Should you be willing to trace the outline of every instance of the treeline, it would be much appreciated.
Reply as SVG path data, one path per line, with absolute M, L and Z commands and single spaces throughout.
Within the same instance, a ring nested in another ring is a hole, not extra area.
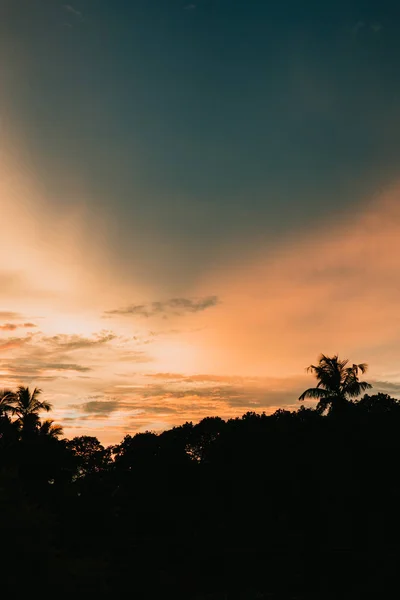
M 40 411 L 51 409 L 40 405 L 40 391 L 23 388 L 1 394 L 0 441 L 1 478 L 0 485 L 2 568 L 2 586 L 9 596 L 36 589 L 38 579 L 66 594 L 121 595 L 127 593 L 136 598 L 234 599 L 277 598 L 344 598 L 387 597 L 397 582 L 400 530 L 399 508 L 400 401 L 385 394 L 355 396 L 358 373 L 366 368 L 323 356 L 314 370 L 323 399 L 315 408 L 300 407 L 297 411 L 278 410 L 272 415 L 249 412 L 235 419 L 206 418 L 196 424 L 190 423 L 159 433 L 147 432 L 125 437 L 121 443 L 105 449 L 95 437 L 81 436 L 67 441 L 54 423 L 39 420 Z M 334 377 L 328 381 L 329 367 Z

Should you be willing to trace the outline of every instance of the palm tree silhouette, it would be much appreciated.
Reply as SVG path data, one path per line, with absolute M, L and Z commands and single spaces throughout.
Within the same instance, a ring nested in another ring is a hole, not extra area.
M 40 424 L 39 431 L 40 436 L 48 437 L 57 439 L 60 436 L 64 434 L 63 429 L 61 425 L 54 424 L 54 420 L 50 419 L 47 419 Z
M 0 416 L 6 416 L 10 413 L 12 413 L 14 409 L 15 397 L 15 393 L 8 389 L 0 390 Z
M 37 430 L 40 424 L 39 413 L 43 411 L 49 412 L 52 408 L 51 404 L 45 401 L 40 401 L 38 398 L 42 391 L 41 389 L 35 388 L 31 394 L 29 387 L 19 386 L 15 395 L 13 411 L 17 416 L 17 423 L 21 428 L 23 433 L 31 432 Z
M 338 356 L 328 357 L 321 353 L 318 365 L 311 365 L 307 368 L 307 372 L 313 372 L 318 381 L 317 387 L 306 389 L 298 399 L 302 401 L 308 398 L 313 399 L 318 399 L 317 409 L 321 414 L 327 410 L 330 413 L 345 406 L 351 399 L 356 397 L 366 390 L 372 388 L 370 384 L 364 381 L 359 381 L 358 376 L 359 370 L 363 375 L 368 368 L 366 363 L 357 364 L 347 367 L 348 359 L 340 360 Z

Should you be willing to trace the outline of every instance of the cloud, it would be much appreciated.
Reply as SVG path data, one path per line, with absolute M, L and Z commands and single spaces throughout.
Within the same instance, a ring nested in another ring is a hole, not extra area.
M 85 373 L 93 370 L 89 367 L 75 363 L 65 363 L 22 360 L 20 359 L 14 362 L 3 362 L 1 366 L 2 370 L 7 372 L 6 373 L 3 378 L 18 381 L 38 379 L 45 380 L 54 380 L 58 378 L 66 378 L 60 374 L 55 375 L 48 375 L 47 371 L 55 371 L 61 373 L 73 372 L 80 373 Z
M 14 331 L 19 326 L 11 323 L 5 323 L 4 325 L 0 325 L 0 330 L 7 331 Z
M 352 29 L 353 33 L 357 35 L 359 32 L 360 31 L 366 27 L 366 26 L 365 22 L 361 21 L 358 21 L 353 27 Z
M 172 314 L 176 316 L 181 316 L 187 313 L 195 313 L 203 311 L 218 304 L 219 300 L 217 296 L 208 296 L 200 299 L 178 298 L 173 298 L 167 301 L 163 302 L 158 301 L 147 304 L 130 305 L 124 308 L 110 310 L 105 312 L 106 315 L 116 315 L 149 317 L 157 315 L 167 315 Z
M 78 405 L 72 405 L 72 408 L 78 409 L 86 413 L 90 413 L 99 414 L 103 416 L 111 413 L 118 409 L 119 403 L 117 400 L 103 401 L 92 400 Z
M 170 380 L 180 380 L 184 379 L 185 376 L 181 374 L 175 373 L 165 373 L 161 372 L 159 373 L 150 373 L 146 374 L 146 377 L 153 378 L 153 379 Z
M 158 383 L 129 385 L 125 386 L 118 385 L 107 391 L 116 398 L 110 406 L 114 411 L 114 401 L 118 406 L 118 410 L 122 420 L 140 414 L 142 419 L 151 414 L 154 423 L 154 415 L 173 415 L 170 425 L 176 425 L 189 419 L 222 414 L 226 417 L 238 416 L 238 412 L 249 410 L 272 412 L 279 406 L 299 408 L 298 396 L 308 385 L 308 379 L 304 376 L 286 379 L 241 377 L 206 375 L 199 376 L 194 374 L 188 377 L 180 374 L 159 373 L 154 375 Z M 99 412 L 97 401 L 73 406 L 87 412 Z M 107 412 L 107 403 L 101 402 L 98 404 Z M 89 405 L 89 410 L 85 409 Z
M 377 380 L 375 381 L 371 380 L 370 382 L 373 386 L 373 390 L 366 392 L 371 395 L 376 394 L 380 392 L 385 393 L 396 396 L 400 395 L 400 383 L 385 381 L 381 381 Z
M 4 377 L 13 380 L 27 380 L 48 378 L 57 379 L 62 379 L 66 377 L 71 381 L 71 375 L 75 373 L 75 378 L 88 378 L 88 375 L 82 375 L 100 368 L 104 370 L 103 360 L 105 360 L 103 351 L 117 336 L 112 332 L 102 331 L 90 337 L 77 334 L 59 334 L 51 336 L 45 336 L 40 332 L 28 334 L 24 337 L 12 336 L 0 341 L 0 351 L 6 359 L 1 365 Z M 72 353 L 77 353 L 85 351 L 85 364 L 80 363 L 75 358 L 71 360 Z M 130 358 L 145 361 L 146 358 L 142 352 L 140 356 Z M 20 327 L 26 327 L 34 324 L 26 322 Z M 5 330 L 14 329 L 5 324 Z M 113 347 L 113 352 L 117 349 Z
M 98 334 L 94 334 L 93 338 L 89 338 L 76 334 L 69 335 L 67 334 L 59 334 L 48 337 L 43 337 L 43 342 L 51 345 L 58 350 L 71 351 L 89 348 L 104 345 L 118 337 L 112 332 L 104 332 L 104 331 Z
M 69 371 L 86 372 L 93 370 L 89 367 L 88 367 L 74 363 L 44 363 L 39 367 L 43 370 Z
M 372 31 L 377 34 L 378 33 L 383 29 L 383 25 L 381 23 L 377 22 L 375 24 L 374 22 L 371 26 Z
M 203 402 L 207 402 L 207 410 L 211 410 L 211 402 L 213 412 L 223 409 L 256 407 L 260 410 L 266 410 L 271 407 L 295 404 L 304 387 L 302 384 L 294 385 L 292 389 L 286 389 L 278 390 L 270 387 L 267 383 L 260 381 L 256 383 L 243 379 L 241 383 L 220 384 L 216 382 L 212 385 L 193 387 L 187 384 L 185 389 L 174 388 L 168 385 L 149 386 L 135 392 L 144 399 L 157 399 L 165 403 L 175 403 L 175 412 L 180 413 L 189 408 L 186 401 L 189 401 L 191 411 L 198 412 L 204 412 Z M 147 412 L 147 404 L 142 406 Z M 160 405 L 160 411 L 164 409 L 164 405 Z
M 19 313 L 11 311 L 0 311 L 0 319 L 10 319 L 8 320 L 17 319 L 15 320 L 21 319 L 24 317 Z
M 352 31 L 354 35 L 358 35 L 361 31 L 371 32 L 374 34 L 378 34 L 382 31 L 383 27 L 383 25 L 379 22 L 367 23 L 363 21 L 360 20 L 352 27 Z
M 118 355 L 118 362 L 141 363 L 148 363 L 153 361 L 153 358 L 146 353 L 147 352 L 132 350 L 128 350 L 123 352 Z
M 33 335 L 28 335 L 24 337 L 12 337 L 0 342 L 0 352 L 2 351 L 9 350 L 17 348 L 19 348 L 28 344 L 33 339 Z
M 33 323 L 31 323 L 27 322 L 22 324 L 6 323 L 0 326 L 0 330 L 5 331 L 13 331 L 18 328 L 33 328 L 38 326 Z
M 75 363 L 41 362 L 24 362 L 21 366 L 25 373 L 28 373 L 32 375 L 40 375 L 44 371 L 50 370 L 63 371 L 68 371 L 87 372 L 91 370 L 91 368 Z M 18 372 L 18 368 L 11 364 L 2 365 L 4 366 L 11 372 Z
M 67 4 L 63 5 L 63 7 L 65 10 L 66 11 L 78 18 L 81 19 L 83 19 L 83 13 L 78 10 L 71 5 Z
M 103 388 L 102 393 L 90 396 L 82 403 L 69 404 L 66 416 L 68 420 L 58 417 L 60 422 L 64 422 L 72 436 L 75 428 L 74 423 L 85 422 L 93 433 L 109 443 L 115 443 L 122 435 L 147 430 L 161 431 L 191 421 L 197 422 L 208 416 L 219 416 L 225 419 L 238 417 L 250 410 L 270 414 L 283 407 L 289 410 L 297 410 L 301 405 L 297 398 L 301 392 L 310 385 L 311 376 L 303 375 L 285 378 L 254 377 L 205 374 L 201 375 L 195 373 L 189 376 L 179 373 L 136 374 L 131 385 L 121 385 L 117 382 Z M 307 401 L 306 406 L 314 404 Z

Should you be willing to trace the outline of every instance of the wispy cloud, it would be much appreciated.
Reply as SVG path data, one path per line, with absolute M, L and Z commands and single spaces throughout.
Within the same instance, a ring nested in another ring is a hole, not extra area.
M 66 11 L 78 18 L 81 19 L 83 19 L 83 13 L 71 5 L 69 4 L 64 4 L 63 7 L 65 10 Z
M 23 319 L 24 317 L 19 313 L 11 311 L 0 311 L 0 319 L 14 320 Z
M 120 403 L 116 400 L 90 400 L 92 401 L 85 402 L 79 405 L 71 405 L 71 408 L 76 408 L 85 413 L 91 413 L 104 415 L 108 415 L 118 409 Z
M 218 304 L 219 300 L 217 296 L 209 296 L 200 299 L 178 298 L 173 298 L 167 301 L 163 302 L 158 301 L 147 304 L 133 304 L 123 308 L 106 311 L 105 314 L 109 316 L 116 315 L 149 317 L 157 315 L 170 315 L 181 316 L 187 313 L 197 313 L 205 310 Z
M 22 324 L 6 323 L 2 325 L 0 325 L 0 330 L 3 331 L 13 331 L 17 329 L 18 328 L 34 328 L 38 326 L 33 323 L 27 322 Z
M 383 29 L 383 25 L 381 23 L 377 22 L 372 24 L 371 23 L 371 28 L 373 32 L 377 34 L 378 33 Z
M 2 363 L 2 368 L 7 371 L 10 376 L 15 375 L 17 378 L 22 376 L 25 378 L 40 378 L 48 371 L 58 371 L 62 372 L 64 371 L 87 372 L 92 370 L 91 368 L 86 366 L 75 363 L 56 362 L 32 361 L 26 360 L 17 365 L 11 362 Z
M 17 348 L 27 345 L 33 339 L 33 335 L 28 335 L 24 337 L 11 337 L 5 340 L 0 342 L 0 352 Z
M 381 32 L 383 28 L 383 27 L 382 23 L 378 22 L 368 23 L 361 20 L 360 20 L 352 27 L 352 31 L 354 35 L 357 35 L 362 32 L 369 33 L 377 34 Z
M 154 427 L 162 426 L 157 419 L 162 418 L 163 427 L 167 419 L 169 427 L 193 419 L 198 420 L 206 416 L 217 415 L 229 418 L 247 410 L 273 412 L 279 406 L 296 408 L 300 406 L 297 398 L 307 384 L 306 377 L 282 379 L 207 375 L 196 375 L 186 376 L 182 374 L 157 373 L 146 376 L 157 380 L 151 383 L 144 382 L 134 385 L 115 385 L 104 391 L 105 398 L 112 396 L 110 400 L 105 399 L 85 401 L 70 407 L 82 414 L 94 414 L 106 416 L 118 412 L 120 422 L 130 423 L 131 429 L 137 427 L 137 419 L 139 415 L 142 423 L 146 421 Z
M 359 21 L 353 26 L 352 30 L 354 34 L 358 34 L 360 31 L 366 27 L 366 25 L 364 21 Z
M 91 339 L 77 334 L 68 335 L 66 334 L 60 334 L 48 337 L 44 336 L 41 341 L 52 346 L 57 350 L 70 351 L 90 348 L 103 345 L 114 340 L 117 336 L 111 332 L 102 332 L 95 334 Z

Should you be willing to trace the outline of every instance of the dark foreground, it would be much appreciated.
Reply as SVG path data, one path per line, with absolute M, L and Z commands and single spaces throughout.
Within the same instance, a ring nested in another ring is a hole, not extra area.
M 69 596 L 236 600 L 243 599 L 324 599 L 399 598 L 400 526 L 400 402 L 380 394 L 363 398 L 335 415 L 323 416 L 307 408 L 294 413 L 279 411 L 271 416 L 251 414 L 227 422 L 214 418 L 176 428 L 157 435 L 150 433 L 128 437 L 115 448 L 104 449 L 95 438 L 83 437 L 68 441 L 49 436 L 25 435 L 14 439 L 4 424 L 0 452 L 1 461 L 0 502 L 1 588 L 7 598 L 20 597 L 24 593 Z

